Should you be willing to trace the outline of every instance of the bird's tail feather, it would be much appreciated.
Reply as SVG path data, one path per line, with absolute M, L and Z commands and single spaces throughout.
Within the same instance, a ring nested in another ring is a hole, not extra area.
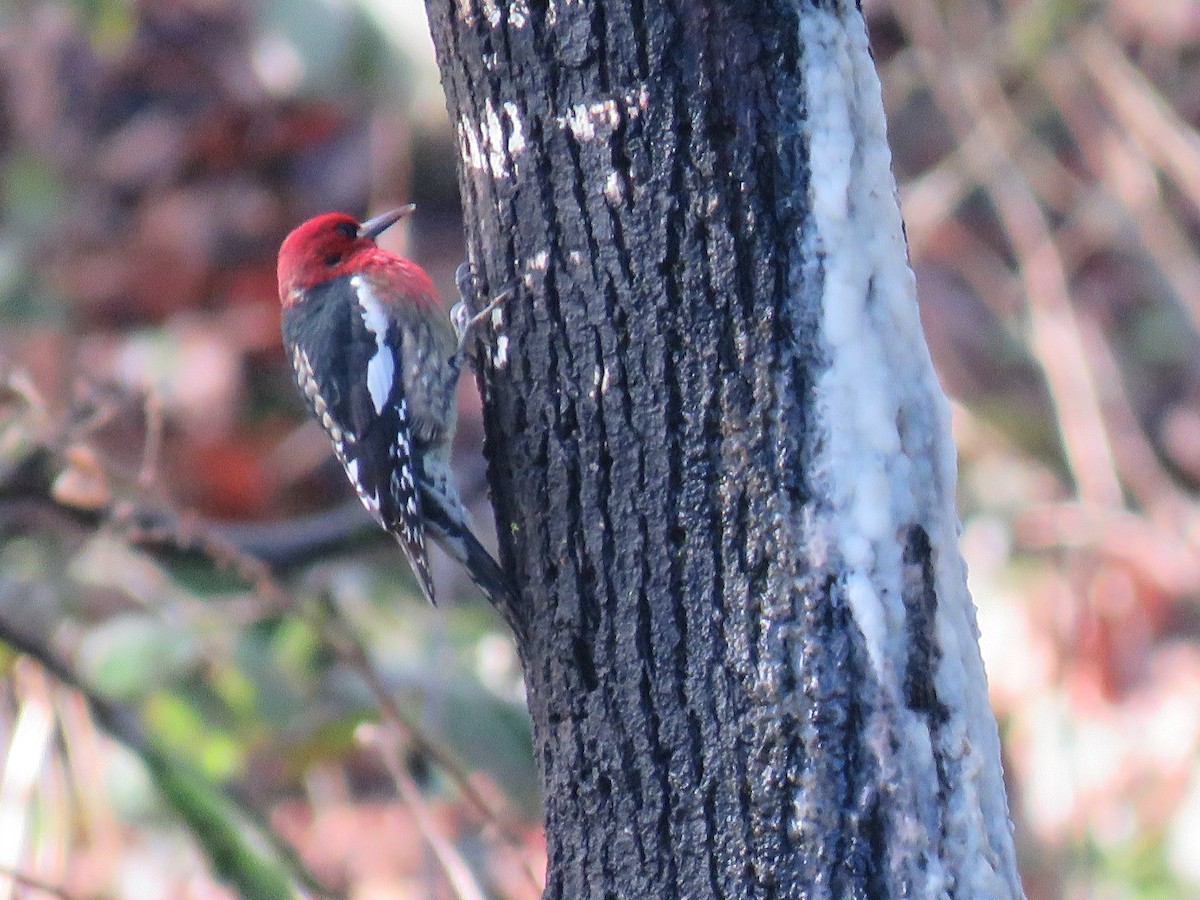
M 469 530 L 464 530 L 462 537 L 466 558 L 464 564 L 471 578 L 487 596 L 492 604 L 500 608 L 513 609 L 514 599 L 511 581 L 491 555 Z
M 464 566 L 472 580 L 485 594 L 493 605 L 503 609 L 513 609 L 515 598 L 511 581 L 484 546 L 480 543 L 467 525 L 466 514 L 456 496 L 452 498 L 440 491 L 425 489 L 422 493 L 423 508 L 427 533 L 452 557 Z
M 429 567 L 428 557 L 423 542 L 415 543 L 408 539 L 399 531 L 389 529 L 400 545 L 409 563 L 420 589 L 431 605 L 436 605 L 432 574 Z

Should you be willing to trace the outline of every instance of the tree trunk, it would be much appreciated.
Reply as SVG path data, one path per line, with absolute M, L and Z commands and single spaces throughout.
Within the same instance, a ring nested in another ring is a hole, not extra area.
M 860 13 L 849 0 L 426 0 L 452 120 L 458 132 L 471 257 L 487 291 L 520 281 L 482 363 L 491 483 L 504 563 L 520 584 L 514 613 L 544 791 L 550 898 L 1020 897 L 999 756 L 957 537 L 949 415 L 923 341 L 895 195 L 879 90 Z

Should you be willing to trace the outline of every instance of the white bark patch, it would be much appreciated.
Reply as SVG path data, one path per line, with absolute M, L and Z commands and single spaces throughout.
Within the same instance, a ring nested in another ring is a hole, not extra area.
M 503 334 L 496 337 L 491 363 L 493 367 L 498 370 L 505 368 L 509 360 L 508 348 L 509 346 L 509 337 Z
M 395 359 L 386 341 L 389 322 L 380 301 L 374 296 L 367 282 L 360 276 L 354 276 L 351 280 L 360 308 L 364 325 L 375 339 L 376 349 L 367 365 L 367 385 L 370 398 L 377 414 L 381 414 L 391 395 L 395 376 Z
M 611 206 L 620 206 L 625 197 L 624 184 L 621 174 L 614 170 L 607 175 L 603 192 L 606 199 Z
M 532 288 L 534 284 L 534 273 L 547 271 L 549 264 L 549 254 L 547 250 L 543 249 L 537 252 L 529 261 L 526 266 L 526 269 L 521 276 L 522 283 L 528 288 Z
M 508 169 L 503 124 L 490 98 L 485 98 L 484 119 L 482 126 L 482 142 L 487 151 L 493 176 L 499 178 L 508 176 Z
M 577 103 L 557 120 L 561 126 L 570 130 L 577 141 L 584 142 L 594 140 L 598 134 L 605 137 L 622 124 L 639 116 L 648 107 L 650 94 L 646 85 L 641 85 L 620 94 L 600 99 L 590 103 Z
M 914 792 L 912 808 L 928 811 L 904 838 L 929 856 L 916 896 L 941 897 L 953 886 L 956 896 L 999 898 L 1021 896 L 1002 781 L 996 727 L 989 710 L 972 605 L 957 544 L 956 453 L 950 437 L 949 406 L 935 377 L 921 327 L 892 172 L 879 82 L 869 53 L 863 17 L 848 0 L 831 10 L 806 5 L 800 15 L 810 159 L 812 215 L 803 256 L 822 261 L 821 337 L 829 364 L 816 385 L 817 420 L 825 439 L 816 477 L 828 504 L 816 512 L 815 529 L 845 569 L 844 596 L 860 631 L 880 687 L 888 701 L 891 736 L 902 745 L 893 753 L 886 740 L 877 742 L 882 771 L 896 772 L 896 784 Z M 934 734 L 926 717 L 906 707 L 904 688 L 909 651 L 902 542 L 913 525 L 925 527 L 932 546 L 936 603 L 934 630 L 940 656 L 934 678 L 938 700 L 948 709 L 948 718 Z M 950 798 L 940 798 L 935 756 L 949 769 Z
M 493 28 L 499 27 L 503 20 L 503 13 L 495 0 L 484 0 L 481 4 L 481 9 L 490 26 Z
M 583 104 L 576 104 L 564 115 L 564 123 L 580 142 L 591 141 L 595 136 L 595 127 L 587 105 Z
M 635 116 L 640 112 L 648 109 L 650 96 L 649 89 L 644 83 L 639 88 L 635 96 L 635 106 L 630 109 L 630 113 L 631 117 Z
M 503 101 L 498 109 L 489 98 L 485 98 L 482 121 L 478 127 L 465 116 L 460 116 L 457 127 L 461 157 L 469 168 L 486 172 L 493 178 L 508 178 L 517 172 L 518 159 L 526 149 L 524 127 L 519 108 L 512 101 Z M 506 130 L 505 118 L 509 122 Z
M 509 25 L 514 29 L 520 29 L 525 27 L 529 19 L 529 10 L 525 0 L 511 0 L 508 11 L 508 17 Z
M 487 159 L 483 151 L 479 137 L 473 125 L 466 116 L 462 116 L 459 120 L 457 129 L 460 143 L 460 156 L 470 168 L 483 171 L 489 171 Z
M 510 131 L 507 144 L 509 155 L 515 158 L 525 151 L 526 143 L 523 130 L 523 124 L 518 107 L 510 101 L 503 101 L 503 110 L 510 123 Z

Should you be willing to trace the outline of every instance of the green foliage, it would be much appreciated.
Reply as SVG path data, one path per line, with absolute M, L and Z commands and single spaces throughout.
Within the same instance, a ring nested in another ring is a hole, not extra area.
M 81 646 L 79 658 L 81 673 L 106 696 L 127 701 L 138 700 L 157 690 L 189 677 L 198 660 L 199 644 L 197 636 L 183 625 L 172 625 L 137 615 L 123 615 L 104 622 L 88 633 Z
M 140 755 L 169 806 L 181 817 L 203 848 L 216 874 L 236 888 L 243 897 L 255 900 L 289 900 L 294 896 L 288 876 L 282 867 L 249 841 L 243 828 L 236 821 L 229 801 L 206 779 L 192 771 L 151 739 Z

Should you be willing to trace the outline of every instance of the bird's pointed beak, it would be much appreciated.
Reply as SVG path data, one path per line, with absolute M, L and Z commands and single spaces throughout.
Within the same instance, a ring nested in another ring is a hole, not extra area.
M 411 203 L 401 207 L 379 215 L 361 223 L 358 229 L 358 237 L 374 239 L 398 221 L 412 214 L 416 209 L 415 204 Z

